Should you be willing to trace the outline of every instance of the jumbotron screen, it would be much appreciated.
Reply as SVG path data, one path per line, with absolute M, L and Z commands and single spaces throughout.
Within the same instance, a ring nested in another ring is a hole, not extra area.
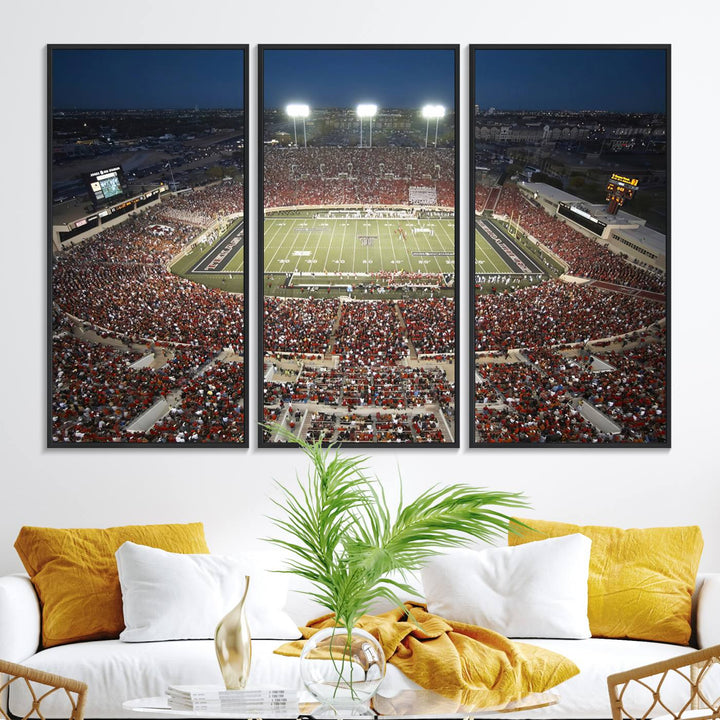
M 123 175 L 122 168 L 118 166 L 89 173 L 86 177 L 86 181 L 88 185 L 91 198 L 96 204 L 103 203 L 118 198 L 123 195 L 124 191 L 123 186 Z
M 606 223 L 599 221 L 583 210 L 570 204 L 564 203 L 560 203 L 558 207 L 558 213 L 563 216 L 584 227 L 599 236 L 601 236 L 606 227 Z

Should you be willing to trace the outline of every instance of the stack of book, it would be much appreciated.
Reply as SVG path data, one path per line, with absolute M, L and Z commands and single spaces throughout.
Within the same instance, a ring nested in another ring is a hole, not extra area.
M 276 716 L 292 718 L 299 716 L 298 691 L 276 687 L 258 687 L 239 690 L 226 690 L 223 686 L 207 685 L 172 685 L 167 688 L 168 704 L 171 709 L 213 713 L 233 713 L 240 717 L 261 717 Z

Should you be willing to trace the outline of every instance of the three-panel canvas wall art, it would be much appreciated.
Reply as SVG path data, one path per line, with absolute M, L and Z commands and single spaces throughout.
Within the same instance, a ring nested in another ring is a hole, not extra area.
M 250 98 L 247 45 L 132 46 L 48 46 L 48 446 L 53 447 L 290 447 L 289 437 L 353 447 L 668 447 L 669 153 L 669 46 L 512 46 L 398 45 L 388 46 L 260 45 L 256 51 L 257 80 Z M 469 52 L 469 81 L 460 86 L 461 52 Z M 258 133 L 247 134 L 251 115 Z

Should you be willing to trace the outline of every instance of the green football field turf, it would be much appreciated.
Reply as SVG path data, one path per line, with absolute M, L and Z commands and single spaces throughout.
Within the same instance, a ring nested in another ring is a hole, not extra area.
M 216 288 L 231 292 L 239 293 L 244 292 L 244 257 L 242 243 L 239 243 L 230 250 L 221 270 L 209 272 L 201 272 L 197 270 L 198 266 L 202 267 L 207 256 L 212 255 L 220 246 L 226 246 L 228 237 L 237 224 L 234 224 L 229 232 L 211 244 L 199 243 L 187 254 L 172 264 L 171 271 L 177 275 L 212 288 Z
M 330 277 L 336 273 L 362 275 L 375 273 L 400 271 L 428 274 L 455 274 L 455 256 L 454 221 L 449 219 L 379 218 L 321 218 L 290 216 L 278 216 L 264 218 L 264 268 L 266 273 L 313 273 Z

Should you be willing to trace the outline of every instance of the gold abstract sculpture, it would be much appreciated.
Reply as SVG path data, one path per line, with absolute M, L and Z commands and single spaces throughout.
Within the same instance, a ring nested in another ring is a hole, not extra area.
M 241 601 L 218 623 L 215 633 L 215 649 L 226 689 L 232 690 L 245 688 L 250 673 L 251 661 L 251 637 L 244 607 L 249 588 L 250 576 L 245 576 L 245 588 Z

